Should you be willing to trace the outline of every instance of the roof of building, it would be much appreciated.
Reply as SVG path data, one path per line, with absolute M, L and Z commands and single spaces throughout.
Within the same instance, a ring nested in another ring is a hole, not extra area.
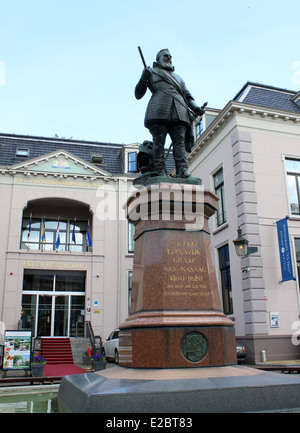
M 275 109 L 279 109 L 285 111 L 296 113 L 300 113 L 300 105 L 291 99 L 297 94 L 297 92 L 290 90 L 279 88 L 251 82 L 247 82 L 243 87 L 233 99 L 235 101 L 242 102 L 248 104 Z
M 96 142 L 52 137 L 43 137 L 19 135 L 0 133 L 0 166 L 9 166 L 17 164 L 24 161 L 29 160 L 60 150 L 65 150 L 73 155 L 110 173 L 113 175 L 120 175 L 124 174 L 124 168 L 122 164 L 121 152 L 125 144 Z M 17 156 L 17 149 L 29 149 L 29 156 Z M 167 168 L 170 172 L 174 165 L 172 155 L 169 155 L 167 162 Z M 93 160 L 91 156 L 98 155 L 98 158 Z M 104 157 L 102 162 L 100 156 Z

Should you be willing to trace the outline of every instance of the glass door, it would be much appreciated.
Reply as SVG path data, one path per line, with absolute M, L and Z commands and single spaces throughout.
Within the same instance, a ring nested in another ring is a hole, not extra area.
M 38 298 L 37 321 L 37 335 L 40 336 L 51 336 L 52 309 L 52 296 L 44 295 L 39 295 Z
M 84 335 L 84 326 L 85 304 L 85 296 L 75 296 L 71 295 L 70 298 L 71 298 L 70 315 L 70 325 L 69 336 L 72 337 L 83 337 Z
M 53 322 L 53 330 L 52 335 L 57 337 L 68 336 L 69 322 L 69 296 L 60 296 L 56 295 L 58 296 L 54 296 L 54 306 L 53 311 L 54 315 Z

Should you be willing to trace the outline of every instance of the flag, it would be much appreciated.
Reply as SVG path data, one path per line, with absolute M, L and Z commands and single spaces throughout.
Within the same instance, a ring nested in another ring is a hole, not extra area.
M 76 245 L 75 229 L 76 218 L 75 216 L 74 221 L 72 235 L 72 243 L 73 241 Z
M 28 236 L 27 234 L 28 240 L 28 242 L 30 237 L 31 231 L 32 217 L 32 213 L 30 213 L 29 227 Z
M 90 236 L 89 229 L 90 220 L 88 220 L 87 232 L 86 233 L 87 243 L 89 247 L 92 247 L 92 241 Z
M 58 217 L 58 223 L 56 233 L 56 249 L 58 249 L 60 245 L 60 233 L 59 233 L 60 217 Z
M 46 217 L 44 217 L 42 223 L 41 241 L 44 242 L 46 242 L 46 238 L 45 227 Z
M 281 264 L 282 282 L 292 280 L 296 280 L 293 273 L 292 255 L 291 253 L 290 240 L 288 226 L 287 217 L 277 221 L 276 220 L 278 238 L 279 250 L 280 260 Z

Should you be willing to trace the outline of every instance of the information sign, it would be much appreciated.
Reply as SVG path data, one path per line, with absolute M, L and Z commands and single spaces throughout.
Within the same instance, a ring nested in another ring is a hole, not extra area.
M 20 369 L 25 370 L 30 369 L 31 351 L 31 345 L 32 335 L 31 331 L 5 331 L 4 357 L 3 366 L 3 370 L 15 370 Z

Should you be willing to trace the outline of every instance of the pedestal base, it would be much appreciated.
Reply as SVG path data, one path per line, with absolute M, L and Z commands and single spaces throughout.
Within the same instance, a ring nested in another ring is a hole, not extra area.
M 121 325 L 119 353 L 121 366 L 136 368 L 165 368 L 219 366 L 231 365 L 236 363 L 235 332 L 231 322 L 221 313 L 211 311 L 207 312 L 173 312 L 142 313 Z
M 278 373 L 262 372 L 253 368 L 241 366 L 229 366 L 227 367 L 211 367 L 195 369 L 143 370 L 129 369 L 122 367 L 109 368 L 103 372 L 83 374 L 63 377 L 58 394 L 59 407 L 62 412 L 77 413 L 111 413 L 115 414 L 142 413 L 178 414 L 187 413 L 226 413 L 291 410 L 300 407 L 300 378 L 294 375 L 285 375 Z

